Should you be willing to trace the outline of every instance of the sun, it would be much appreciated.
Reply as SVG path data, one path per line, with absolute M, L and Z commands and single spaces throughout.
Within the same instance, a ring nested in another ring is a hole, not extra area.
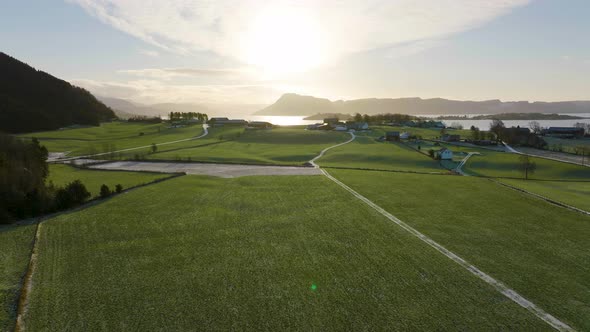
M 303 72 L 320 64 L 324 57 L 321 40 L 321 30 L 312 15 L 296 8 L 288 8 L 274 7 L 261 11 L 253 21 L 243 43 L 244 57 L 249 64 L 261 68 L 266 74 L 277 75 Z

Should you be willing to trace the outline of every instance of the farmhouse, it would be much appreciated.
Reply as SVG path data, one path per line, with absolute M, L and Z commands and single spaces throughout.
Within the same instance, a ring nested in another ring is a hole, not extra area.
M 456 135 L 444 134 L 446 135 L 442 135 L 441 140 L 447 142 L 459 142 L 460 140 L 460 135 Z
M 349 130 L 352 129 L 357 131 L 364 130 L 368 130 L 369 128 L 369 126 L 367 122 L 347 122 L 346 125 Z
M 241 119 L 231 119 L 231 120 L 225 117 L 214 117 L 210 119 L 207 123 L 215 127 L 216 126 L 232 125 L 237 126 L 244 126 L 248 124 L 249 123 L 245 120 Z
M 392 131 L 390 132 L 386 132 L 385 140 L 388 141 L 399 141 L 400 137 L 400 132 L 398 131 Z
M 272 129 L 273 125 L 272 124 L 268 122 L 258 121 L 253 121 L 248 123 L 247 129 Z
M 435 155 L 436 159 L 445 160 L 450 160 L 453 158 L 453 154 L 452 151 L 446 148 L 443 148 L 435 152 Z
M 568 138 L 578 138 L 584 136 L 584 129 L 575 127 L 550 127 L 543 130 L 541 135 L 553 137 Z

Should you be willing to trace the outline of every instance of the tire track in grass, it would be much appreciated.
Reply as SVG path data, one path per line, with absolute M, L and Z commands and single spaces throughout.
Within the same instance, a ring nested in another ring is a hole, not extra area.
M 433 240 L 402 221 L 371 201 L 329 174 L 326 170 L 322 169 L 322 173 L 328 178 L 360 200 L 396 224 L 433 248 L 455 262 L 480 279 L 492 286 L 499 292 L 517 304 L 526 309 L 558 331 L 574 331 L 574 329 L 554 316 L 548 313 L 501 282 L 472 265 L 465 260 Z
M 315 162 L 316 161 L 324 155 L 328 150 L 347 144 L 353 141 L 356 137 L 354 133 L 352 132 L 348 132 L 351 136 L 351 137 L 348 141 L 331 146 L 324 149 L 320 152 L 320 154 L 308 162 L 314 167 L 317 168 L 319 168 L 319 164 L 318 166 Z

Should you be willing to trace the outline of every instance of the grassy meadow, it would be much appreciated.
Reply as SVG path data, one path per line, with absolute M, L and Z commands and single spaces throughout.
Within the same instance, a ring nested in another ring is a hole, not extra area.
M 170 174 L 153 173 L 143 172 L 111 171 L 106 171 L 87 169 L 83 169 L 61 164 L 52 164 L 48 167 L 50 171 L 48 180 L 58 187 L 62 187 L 76 180 L 80 180 L 86 187 L 93 197 L 99 196 L 101 184 L 105 184 L 113 191 L 116 185 L 121 184 L 125 189 L 152 182 L 159 179 L 165 178 L 170 176 Z
M 179 128 L 167 128 L 170 126 L 165 123 L 155 124 L 139 123 L 117 122 L 103 123 L 97 127 L 90 127 L 43 132 L 32 133 L 23 135 L 20 137 L 35 137 L 39 139 L 42 145 L 46 146 L 49 152 L 70 152 L 68 156 L 81 156 L 89 154 L 101 153 L 135 147 L 151 145 L 153 143 L 160 143 L 190 138 L 201 135 L 203 130 L 201 125 L 196 125 Z
M 531 180 L 527 181 L 523 180 L 507 179 L 501 179 L 500 182 L 544 196 L 553 200 L 573 206 L 590 212 L 590 182 L 571 182 L 549 181 L 535 181 Z
M 524 173 L 518 169 L 519 163 L 519 155 L 511 153 L 488 151 L 480 151 L 481 155 L 471 157 L 466 164 L 464 170 L 469 174 L 479 176 L 524 179 Z M 590 167 L 580 166 L 541 158 L 531 157 L 531 160 L 535 162 L 537 167 L 534 174 L 529 174 L 529 179 L 552 180 L 590 181 Z
M 38 264 L 28 313 L 24 320 L 28 330 L 230 330 L 235 329 L 276 330 L 445 330 L 451 327 L 458 330 L 549 330 L 547 325 L 457 265 L 361 203 L 350 194 L 323 177 L 248 177 L 233 179 L 186 176 L 140 189 L 81 211 L 60 216 L 44 223 L 39 244 Z
M 156 153 L 145 155 L 145 159 L 160 160 L 175 160 L 226 163 L 262 164 L 285 165 L 301 165 L 317 156 L 325 148 L 349 140 L 349 135 L 345 133 L 318 131 L 307 131 L 301 128 L 292 128 L 286 127 L 269 130 L 245 130 L 241 128 L 211 128 L 208 136 L 198 140 L 160 147 Z
M 567 210 L 484 179 L 471 177 L 407 174 L 384 172 L 367 172 L 351 170 L 328 170 L 331 174 L 391 213 L 473 264 L 511 287 L 524 296 L 552 314 L 581 330 L 590 330 L 590 271 L 590 217 Z
M 373 137 L 359 136 L 351 143 L 329 150 L 317 163 L 323 167 L 337 167 L 388 170 L 418 172 L 424 172 L 445 173 L 446 171 L 438 161 L 434 160 L 428 156 L 418 152 L 403 144 L 391 142 L 377 142 Z
M 21 287 L 21 280 L 28 266 L 35 230 L 35 225 L 27 225 L 25 226 L 0 226 L 0 331 L 12 331 L 16 320 L 16 312 L 18 300 L 18 294 Z

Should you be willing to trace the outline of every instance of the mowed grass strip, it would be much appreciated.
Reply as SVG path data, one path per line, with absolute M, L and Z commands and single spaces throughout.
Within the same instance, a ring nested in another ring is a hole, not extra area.
M 68 156 L 79 156 L 150 145 L 153 143 L 161 143 L 189 138 L 198 136 L 202 134 L 203 130 L 201 125 L 195 125 L 179 128 L 169 128 L 169 125 L 165 123 L 157 124 L 137 123 L 119 122 L 112 122 L 110 123 L 103 123 L 97 127 L 92 127 L 42 132 L 20 135 L 23 137 L 35 137 L 39 139 L 42 145 L 46 146 L 50 152 L 71 152 Z M 148 153 L 147 147 L 146 150 L 141 152 Z
M 470 158 L 465 165 L 464 169 L 468 174 L 492 177 L 524 179 L 525 176 L 523 172 L 519 170 L 519 154 L 502 152 L 484 151 L 480 151 L 481 155 L 476 155 Z M 542 158 L 531 157 L 530 160 L 536 163 L 536 169 L 534 173 L 529 175 L 529 179 L 554 180 L 590 181 L 590 167 L 586 167 Z
M 317 162 L 320 166 L 327 167 L 335 167 L 354 168 L 401 171 L 445 173 L 448 171 L 441 166 L 439 162 L 401 143 L 387 142 L 377 142 L 374 138 L 370 137 L 359 136 L 353 142 L 330 150 Z
M 523 180 L 507 179 L 500 179 L 500 182 L 537 194 L 559 202 L 573 206 L 586 211 L 590 211 L 590 182 L 571 182 Z
M 116 185 L 120 184 L 126 189 L 140 185 L 149 183 L 159 179 L 170 177 L 170 174 L 142 172 L 112 171 L 106 171 L 86 169 L 77 168 L 69 165 L 57 164 L 52 164 L 48 167 L 50 171 L 48 181 L 59 187 L 63 187 L 76 180 L 80 180 L 86 187 L 93 197 L 99 196 L 100 192 L 100 188 L 104 183 L 113 191 Z
M 470 177 L 402 174 L 345 170 L 329 170 L 329 173 L 405 222 L 465 259 L 485 272 L 503 282 L 551 314 L 580 330 L 590 330 L 590 241 L 590 217 L 551 204 L 539 199 L 502 186 L 486 179 Z
M 353 196 L 324 177 L 249 177 L 228 179 L 186 176 L 134 191 L 85 210 L 52 219 L 43 225 L 39 246 L 39 258 L 29 310 L 24 322 L 28 330 L 274 330 L 501 330 L 548 330 L 549 326 L 434 250 L 359 202 Z
M 207 162 L 281 165 L 301 165 L 317 156 L 325 148 L 349 140 L 349 135 L 345 133 L 318 131 L 308 131 L 301 128 L 275 128 L 271 130 L 245 130 L 241 128 L 228 128 L 211 128 L 208 136 L 193 142 L 175 144 L 159 149 L 157 153 L 146 155 L 146 159 L 167 160 L 186 160 Z
M 24 226 L 0 226 L 0 331 L 12 331 L 16 321 L 17 308 L 19 291 L 21 286 L 21 278 L 23 277 L 28 266 L 35 230 L 35 225 L 28 225 Z

